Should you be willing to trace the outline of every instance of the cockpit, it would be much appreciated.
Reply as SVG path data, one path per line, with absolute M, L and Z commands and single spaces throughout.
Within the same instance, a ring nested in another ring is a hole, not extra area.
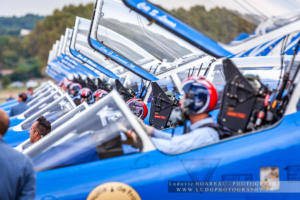
M 153 147 L 149 139 L 146 135 L 143 135 L 143 131 L 136 123 L 136 118 L 130 112 L 124 103 L 120 103 L 121 97 L 114 91 L 106 97 L 92 106 L 87 110 L 74 117 L 74 119 L 67 122 L 49 134 L 40 141 L 24 150 L 24 153 L 32 158 L 36 170 L 39 171 L 59 167 L 94 161 L 109 158 L 136 153 L 153 149 Z M 141 132 L 142 134 L 136 134 L 139 136 L 133 140 L 129 137 L 133 131 L 137 133 Z
M 136 153 L 150 151 L 155 149 L 150 139 L 146 134 L 141 126 L 137 123 L 135 118 L 116 91 L 112 91 L 108 96 L 93 105 L 88 109 L 75 116 L 73 120 L 69 120 L 41 140 L 35 144 L 25 149 L 24 153 L 31 157 L 37 171 L 41 171 L 54 168 L 78 164 L 116 157 L 130 155 Z M 243 58 L 245 62 L 239 64 L 240 60 L 235 58 L 234 62 L 241 70 L 245 74 L 254 71 L 254 74 L 261 75 L 261 80 L 264 80 L 264 74 L 260 74 L 260 69 L 270 68 L 269 74 L 282 69 L 274 57 L 268 62 L 249 58 L 248 59 Z M 207 71 L 207 77 L 211 79 L 213 83 L 217 83 L 224 88 L 226 77 L 224 73 L 223 59 L 212 63 L 205 71 Z M 158 82 L 164 92 L 179 93 L 177 85 L 174 81 L 174 78 L 170 76 Z M 264 129 L 265 125 L 259 128 L 240 134 L 241 138 L 245 134 L 250 134 L 258 130 Z M 287 58 L 284 67 L 289 65 L 290 58 Z M 278 81 L 279 77 L 273 76 L 272 81 Z M 134 131 L 136 138 L 130 137 Z M 272 123 L 267 126 L 276 126 L 276 123 Z M 296 59 L 295 66 L 298 65 L 299 59 Z M 292 73 L 296 73 L 295 68 L 292 68 Z M 287 112 L 291 112 L 292 109 L 288 107 Z M 265 77 L 269 77 L 267 72 Z

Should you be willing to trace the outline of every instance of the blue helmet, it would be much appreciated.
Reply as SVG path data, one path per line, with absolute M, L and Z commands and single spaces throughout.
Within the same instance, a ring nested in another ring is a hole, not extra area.
M 190 115 L 208 112 L 214 109 L 217 103 L 217 101 L 218 97 L 217 92 L 213 84 L 208 81 L 203 77 L 188 77 L 182 84 L 182 89 L 185 95 L 183 104 L 182 105 L 183 111 L 184 109 L 185 114 Z
M 74 97 L 78 95 L 80 90 L 81 90 L 81 85 L 77 83 L 72 83 L 70 87 L 70 89 L 71 93 Z

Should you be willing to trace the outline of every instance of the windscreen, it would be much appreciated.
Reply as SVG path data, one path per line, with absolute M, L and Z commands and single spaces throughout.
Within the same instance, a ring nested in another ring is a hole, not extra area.
M 103 56 L 102 55 L 99 55 L 98 57 L 90 52 L 88 51 L 92 51 L 88 45 L 85 35 L 77 34 L 76 39 L 75 48 L 76 50 L 84 55 L 89 58 L 97 62 L 99 65 L 104 66 L 108 64 L 112 65 L 110 63 L 106 63 Z M 102 58 L 103 57 L 103 60 Z
M 133 61 L 144 68 L 148 71 L 151 66 L 146 66 L 146 64 L 156 61 L 158 62 L 158 60 L 135 43 L 122 35 L 121 35 L 110 29 L 103 26 L 98 26 L 97 32 L 97 36 L 102 42 L 103 43 L 110 48 L 120 53 L 125 52 L 124 56 Z
M 250 74 L 257 75 L 260 79 L 261 82 L 270 88 L 275 89 L 280 85 L 279 82 L 282 78 L 287 69 L 289 68 L 291 63 L 290 60 L 285 60 L 287 61 L 283 62 L 283 67 L 267 66 L 268 67 L 263 66 L 254 68 L 242 68 L 241 70 L 243 74 Z M 290 73 L 290 77 L 293 77 L 295 73 L 297 68 L 300 64 L 300 63 L 297 59 L 296 61 L 295 59 L 293 67 L 291 69 Z
M 257 76 L 262 83 L 270 88 L 275 89 L 278 83 L 279 78 L 280 70 L 267 70 L 262 66 L 263 67 L 247 68 L 239 68 L 240 72 L 244 75 L 253 75 Z M 222 91 L 226 83 L 225 77 L 223 71 L 223 65 L 221 64 L 217 64 L 212 71 L 212 79 L 210 80 L 214 85 L 218 91 Z
M 118 75 L 124 74 L 129 71 L 125 68 L 120 66 L 118 67 L 117 67 L 113 69 L 112 68 L 112 72 L 113 72 Z
M 90 25 L 90 21 L 82 18 L 78 18 L 77 21 L 78 19 L 77 33 L 73 39 L 74 40 L 75 40 L 74 44 L 75 50 L 76 50 L 92 60 L 98 62 L 96 63 L 100 65 L 103 67 L 107 68 L 112 71 L 115 68 L 119 66 L 119 65 L 109 60 L 106 60 L 104 56 L 98 53 L 91 48 L 88 43 L 88 37 Z
M 300 19 L 300 16 L 298 14 L 293 16 L 281 18 L 276 18 L 274 17 L 270 19 L 258 26 L 257 30 L 255 31 L 259 34 L 263 34 L 265 32 L 267 33 L 280 28 L 296 21 Z
M 260 80 L 262 83 L 270 88 L 274 89 L 278 89 L 284 76 L 287 72 L 287 70 L 291 70 L 289 72 L 290 78 L 294 76 L 297 71 L 297 68 L 300 64 L 300 62 L 298 58 L 295 59 L 292 67 L 290 66 L 292 57 L 288 57 L 283 60 L 282 66 L 280 66 L 281 64 L 279 57 L 275 57 L 271 59 L 274 60 L 278 60 L 278 63 L 274 64 L 269 64 L 267 60 L 266 62 L 265 60 L 266 64 L 261 64 L 261 66 L 259 66 L 255 65 L 255 61 L 253 61 L 255 67 L 239 67 L 239 65 L 237 65 L 242 73 L 245 75 L 250 74 L 258 76 Z M 247 64 L 247 65 L 251 66 L 251 63 Z M 261 58 L 256 58 L 259 59 L 263 59 Z
M 199 76 L 203 76 L 207 78 L 210 82 L 212 82 L 218 91 L 222 90 L 225 84 L 225 81 L 224 76 L 222 70 L 222 65 L 214 65 L 215 60 L 211 60 L 211 61 L 202 63 L 194 66 L 182 71 L 177 72 L 177 74 L 181 82 L 182 82 L 186 79 L 191 76 L 197 77 Z M 209 73 L 213 75 L 212 76 L 208 76 L 208 72 L 211 72 Z
M 110 48 L 113 49 L 122 55 L 134 61 L 136 57 L 140 57 L 141 55 L 130 51 L 122 47 L 108 35 L 109 32 L 101 28 L 101 26 L 109 29 L 130 40 L 153 56 L 160 60 L 166 59 L 167 61 L 171 62 L 178 58 L 197 52 L 201 51 L 183 40 L 171 33 L 156 24 L 149 21 L 146 18 L 125 6 L 121 0 L 103 0 L 103 5 L 101 11 L 101 19 L 97 31 L 97 36 L 99 41 Z M 149 57 L 145 58 L 151 60 L 152 59 Z
M 114 49 L 116 49 L 120 52 L 126 52 L 129 59 L 130 58 L 132 60 L 136 61 L 138 64 L 140 60 L 144 59 L 144 57 L 140 54 L 139 53 L 134 51 L 128 46 L 127 45 L 120 42 L 111 37 L 111 40 L 108 36 L 106 37 L 107 34 L 103 33 L 101 37 L 98 31 L 99 37 L 97 38 L 101 38 L 101 39 L 105 44 L 106 45 L 110 47 L 114 47 Z M 102 31 L 105 32 L 107 31 Z
M 118 76 L 120 77 L 120 81 L 126 88 L 130 88 L 132 90 L 136 93 L 138 92 L 138 88 L 142 88 L 142 85 L 137 85 L 142 83 L 142 79 L 138 76 L 129 71 L 123 67 L 112 61 L 104 60 L 105 59 L 103 55 L 99 55 L 99 53 L 95 54 L 91 54 L 87 52 L 87 48 L 90 48 L 87 41 L 88 39 L 88 31 L 90 23 L 89 20 L 87 20 L 80 18 L 78 25 L 78 30 L 76 36 L 76 41 L 75 45 L 76 49 L 77 50 L 91 58 L 97 61 L 97 62 L 105 67 L 109 64 L 109 69 Z M 119 44 L 121 46 L 123 45 L 124 50 L 125 49 L 130 50 L 129 48 L 120 43 Z M 142 56 L 138 56 L 134 58 L 136 59 L 143 58 Z M 114 82 L 114 80 L 112 80 L 108 82 Z M 135 53 L 134 51 L 131 52 Z
M 208 68 L 203 66 L 204 65 L 198 65 L 200 66 L 196 66 L 189 68 L 189 69 L 178 72 L 177 74 L 181 81 L 181 82 L 190 76 L 203 76 L 205 72 L 205 68 L 206 69 Z
M 38 99 L 41 101 L 39 101 L 35 104 L 31 106 L 28 110 L 25 111 L 24 116 L 26 118 L 27 118 L 31 116 L 35 113 L 39 111 L 48 105 L 60 96 L 58 92 L 57 94 L 53 95 L 52 95 L 49 97 L 45 97 Z
M 173 81 L 173 80 L 169 75 L 168 77 L 161 79 L 158 81 L 157 82 L 158 84 L 161 88 L 166 94 L 177 95 L 179 95 L 179 92 L 176 86 Z
M 124 77 L 126 77 L 123 82 L 124 87 L 128 88 L 135 92 L 135 93 L 138 98 L 143 96 L 146 92 L 146 87 L 148 86 L 149 82 L 149 81 L 144 80 L 138 76 L 134 74 L 130 73 L 129 73 Z
M 89 112 L 86 112 L 81 115 L 71 123 L 67 124 L 69 126 L 61 130 L 64 132 L 58 141 L 54 141 L 47 149 L 33 158 L 34 168 L 39 171 L 51 168 L 65 166 L 94 161 L 138 152 L 142 150 L 142 146 L 139 139 L 132 139 L 129 135 L 134 130 L 125 113 L 124 113 L 119 109 L 118 104 L 115 99 L 108 97 L 101 102 L 99 102 L 89 109 Z
M 210 74 L 205 77 L 211 82 L 212 82 L 217 89 L 219 91 L 224 90 L 223 89 L 225 85 L 225 78 L 223 72 L 223 65 L 218 62 L 211 65 L 208 63 L 204 63 L 198 66 L 192 67 L 186 70 L 177 72 L 178 77 L 180 78 L 181 82 L 190 76 L 195 76 L 204 75 L 207 70 Z M 280 68 L 275 66 L 271 66 L 266 63 L 266 65 L 259 66 L 258 67 L 256 62 L 254 61 L 252 66 L 251 63 L 247 64 L 250 67 L 241 66 L 237 64 L 237 66 L 243 75 L 254 75 L 258 77 L 262 83 L 270 88 L 275 89 L 277 86 L 280 75 L 289 64 L 289 62 L 285 62 L 283 67 L 283 71 L 281 72 Z M 252 67 L 255 66 L 257 67 Z
M 46 109 L 43 110 L 45 111 L 38 114 L 40 115 L 35 115 L 34 117 L 30 117 L 30 120 L 26 120 L 21 126 L 23 130 L 29 130 L 32 125 L 40 116 L 44 116 L 46 119 L 52 123 L 67 113 L 74 108 L 72 104 L 69 99 L 65 97 L 60 101 L 54 104 Z
M 212 79 L 210 80 L 212 83 L 216 88 L 219 93 L 222 91 L 223 91 L 224 87 L 226 83 L 225 77 L 223 71 L 223 65 L 219 64 L 220 65 L 216 65 L 213 70 L 212 75 Z M 220 94 L 219 97 L 221 97 Z
M 37 92 L 33 92 L 35 93 L 31 96 L 32 97 L 27 100 L 27 105 L 31 104 L 31 102 L 35 102 L 33 101 L 37 98 L 42 94 L 48 90 L 50 89 L 47 87 L 46 87 L 42 89 Z M 51 86 L 49 86 L 50 88 L 51 90 Z
M 53 88 L 48 88 L 50 89 L 46 88 L 48 89 L 41 91 L 43 92 L 40 92 L 36 95 L 31 98 L 30 101 L 29 100 L 26 104 L 29 106 L 31 106 L 35 104 L 39 101 L 40 101 L 41 98 L 47 96 L 52 92 L 50 91 L 55 91 L 55 89 Z
M 59 126 L 65 123 L 72 118 L 81 112 L 85 110 L 88 106 L 83 104 L 80 105 L 73 109 L 62 117 L 55 121 L 53 122 L 55 123 L 51 124 L 52 130 L 53 130 Z

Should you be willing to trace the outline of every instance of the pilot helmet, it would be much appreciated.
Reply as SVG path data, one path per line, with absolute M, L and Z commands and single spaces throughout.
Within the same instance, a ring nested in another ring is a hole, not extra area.
M 71 94 L 75 97 L 76 96 L 80 93 L 79 92 L 81 89 L 82 88 L 80 84 L 76 83 L 72 83 L 70 87 Z
M 193 77 L 191 76 L 184 80 L 182 84 L 182 89 L 185 95 L 183 102 L 182 106 L 181 104 L 183 110 L 186 115 L 191 115 L 203 113 L 211 111 L 214 109 L 217 103 L 218 95 L 217 96 L 217 91 L 213 84 L 201 76 L 197 77 Z
M 131 98 L 133 99 L 128 100 L 126 103 L 132 112 L 139 118 L 143 120 L 145 119 L 148 113 L 148 109 L 146 104 L 140 99 L 136 98 Z
M 92 93 L 91 89 L 87 88 L 82 88 L 79 93 L 79 94 L 81 98 L 82 103 L 84 101 L 88 101 L 86 102 L 90 103 L 92 95 Z
M 96 97 L 99 101 L 101 99 L 108 94 L 108 92 L 104 90 L 100 89 L 96 90 L 93 94 L 93 97 L 96 101 Z

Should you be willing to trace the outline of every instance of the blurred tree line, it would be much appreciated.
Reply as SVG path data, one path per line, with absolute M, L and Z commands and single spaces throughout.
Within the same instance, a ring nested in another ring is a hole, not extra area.
M 208 11 L 206 11 L 205 7 L 201 6 L 193 6 L 190 10 L 186 10 L 182 8 L 171 10 L 170 13 L 174 16 L 183 21 L 197 30 L 215 40 L 220 42 L 227 43 L 231 42 L 237 35 L 243 32 L 246 33 L 252 33 L 255 29 L 256 25 L 248 21 L 243 18 L 238 14 L 232 11 L 222 8 L 217 7 Z
M 49 51 L 56 40 L 60 39 L 61 34 L 64 34 L 67 27 L 73 28 L 76 16 L 85 17 L 83 18 L 91 19 L 94 8 L 93 4 L 75 6 L 71 5 L 65 7 L 61 10 L 55 10 L 53 15 L 45 17 L 42 21 L 37 22 L 33 31 L 27 36 L 23 38 L 20 37 L 4 36 L 0 34 L 0 69 L 14 69 L 15 71 L 12 75 L 0 78 L 6 84 L 15 80 L 26 80 L 32 77 L 42 77 L 41 73 L 47 62 Z M 239 33 L 243 32 L 250 33 L 254 30 L 255 26 L 238 15 L 230 11 L 223 8 L 217 8 L 207 11 L 201 6 L 196 6 L 188 10 L 181 8 L 174 10 L 170 10 L 171 14 L 203 33 L 215 40 L 227 43 L 236 37 Z
M 28 14 L 22 17 L 14 17 L 16 16 L 10 17 L 0 17 L 0 35 L 19 36 L 21 29 L 24 29 L 33 30 L 36 23 L 37 22 L 43 20 L 44 18 L 45 17 L 41 16 L 30 14 Z
M 94 4 L 89 4 L 87 5 L 83 5 L 75 6 L 71 5 L 65 7 L 61 10 L 55 10 L 53 15 L 45 17 L 42 21 L 36 20 L 34 29 L 28 36 L 24 37 L 17 36 L 14 34 L 1 34 L 1 28 L 0 31 L 0 69 L 13 69 L 14 73 L 7 76 L 0 76 L 0 80 L 5 87 L 13 81 L 25 81 L 33 77 L 37 78 L 43 76 L 41 72 L 46 65 L 49 52 L 56 40 L 60 38 L 61 34 L 64 34 L 66 27 L 74 27 L 75 17 L 78 16 L 91 19 L 94 8 Z M 23 28 L 30 28 L 26 21 L 22 19 L 17 23 L 13 23 L 16 25 L 9 26 L 5 20 L 0 18 L 0 25 L 6 25 L 7 29 L 16 27 L 16 29 Z M 25 18 L 33 20 L 34 16 L 28 14 Z M 7 20 L 11 22 L 17 19 L 14 17 Z
M 72 5 L 65 7 L 61 10 L 55 10 L 53 15 L 46 17 L 42 22 L 38 22 L 34 30 L 26 39 L 27 50 L 32 57 L 36 56 L 41 62 L 44 67 L 48 58 L 49 52 L 56 40 L 60 39 L 60 36 L 65 33 L 65 29 L 68 27 L 73 29 L 74 25 L 76 16 L 79 16 L 84 18 L 91 19 L 93 14 L 94 6 L 93 4 L 89 4 L 85 5 L 74 6 Z

